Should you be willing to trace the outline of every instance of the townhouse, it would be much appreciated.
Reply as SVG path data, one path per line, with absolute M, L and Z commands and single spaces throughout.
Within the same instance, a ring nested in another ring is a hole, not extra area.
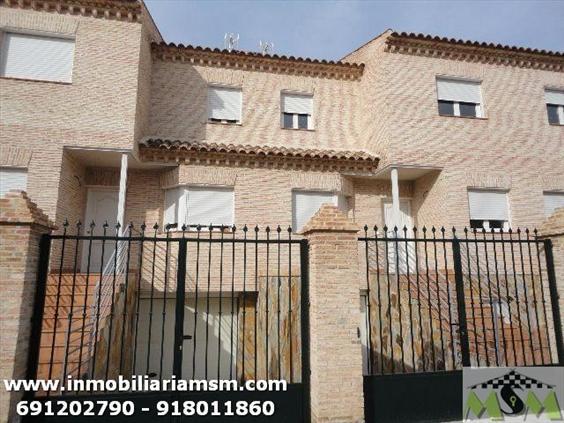
M 292 357 L 301 357 L 298 281 L 307 262 L 297 243 L 306 225 L 324 203 L 333 204 L 358 225 L 377 226 L 379 234 L 394 236 L 393 227 L 458 227 L 494 232 L 512 227 L 533 227 L 564 205 L 564 53 L 408 34 L 388 30 L 337 61 L 165 43 L 141 0 L 4 0 L 0 6 L 0 194 L 22 189 L 65 232 L 84 236 L 67 250 L 63 241 L 53 243 L 47 292 L 54 310 L 44 310 L 44 335 L 48 366 L 38 368 L 42 377 L 57 373 L 82 375 L 81 360 L 90 362 L 92 376 L 121 370 L 124 348 L 148 357 L 137 363 L 129 353 L 127 373 L 175 375 L 171 351 L 179 320 L 196 336 L 206 336 L 205 351 L 195 347 L 181 368 L 190 375 L 208 378 L 208 315 L 217 350 L 209 366 L 217 364 L 218 375 L 238 378 L 288 376 L 301 381 L 302 362 L 292 368 Z M 350 262 L 338 256 L 334 259 L 361 281 L 329 292 L 323 303 L 329 307 L 334 299 L 335 317 L 341 308 L 341 294 L 348 321 L 358 325 L 365 362 L 364 375 L 381 362 L 366 358 L 376 347 L 383 347 L 370 338 L 376 327 L 369 322 L 380 299 L 370 297 L 370 279 L 383 270 L 367 270 L 366 280 L 356 267 L 369 269 L 351 250 Z M 106 311 L 82 315 L 82 334 L 73 323 L 72 297 L 67 324 L 58 316 L 62 282 L 73 294 L 78 279 L 86 291 L 80 299 L 86 311 L 89 286 Z M 278 243 L 278 280 L 271 284 L 273 258 L 256 244 L 247 265 L 247 250 L 236 250 L 235 237 L 252 239 L 254 226 L 269 227 L 274 240 L 293 231 L 284 251 Z M 178 275 L 179 241 L 188 233 L 199 241 L 187 246 L 186 318 L 164 318 L 175 313 L 176 284 L 167 285 L 170 275 Z M 445 254 L 440 289 L 436 260 L 434 313 L 445 313 L 440 297 L 447 294 L 450 308 L 449 273 Z M 277 354 L 269 347 L 269 287 L 277 293 Z M 154 234 L 154 241 L 144 239 L 125 249 L 114 235 Z M 201 232 L 210 226 L 209 262 L 198 256 Z M 123 313 L 123 324 L 98 329 L 99 320 Z M 266 333 L 265 349 L 272 358 L 257 359 L 257 336 Z M 443 323 L 432 314 L 429 303 L 427 326 L 443 334 Z M 140 278 L 136 291 L 120 290 L 130 273 Z M 224 236 L 233 236 L 232 259 L 223 259 Z M 254 339 L 254 368 L 245 361 L 246 342 Z M 82 352 L 82 344 L 99 345 L 103 357 L 96 360 L 96 350 Z M 126 260 L 120 254 L 139 256 L 140 262 L 121 268 Z M 334 329 L 345 339 L 354 332 L 353 348 L 358 346 L 356 331 Z M 490 319 L 504 307 L 490 298 Z M 255 315 L 254 332 L 245 329 L 246 314 Z M 434 369 L 457 368 L 455 356 Z M 393 273 L 409 273 L 410 263 L 398 264 Z M 198 309 L 205 310 L 205 325 L 197 329 Z M 483 335 L 484 342 L 501 343 L 500 335 Z M 69 341 L 80 342 L 80 353 L 69 352 Z M 207 288 L 198 288 L 198 274 L 207 276 Z M 245 267 L 235 268 L 236 254 L 245 257 Z M 545 352 L 540 344 L 521 358 Z M 457 340 L 451 332 L 447 347 L 454 351 Z M 343 366 L 335 374 L 344 377 L 354 373 Z M 404 337 L 388 350 L 404 349 Z M 79 368 L 67 369 L 69 353 Z M 222 291 L 222 281 L 232 279 L 230 290 Z M 368 245 L 353 241 L 361 254 Z M 267 313 L 257 330 L 257 314 Z M 397 306 L 401 336 L 402 306 Z M 411 246 L 398 254 L 410 258 Z M 334 220 L 352 233 L 349 223 Z M 395 255 L 381 254 L 389 262 L 395 261 Z

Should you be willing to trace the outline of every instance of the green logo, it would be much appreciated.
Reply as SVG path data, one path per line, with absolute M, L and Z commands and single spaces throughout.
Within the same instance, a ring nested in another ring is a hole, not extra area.
M 507 417 L 513 417 L 512 421 L 540 421 L 563 421 L 562 412 L 555 389 L 555 385 L 548 384 L 521 374 L 514 369 L 501 376 L 468 386 L 466 391 L 463 420 L 477 420 L 502 421 Z M 465 380 L 467 371 L 475 371 L 484 369 L 465 369 Z M 530 371 L 536 369 L 526 369 Z

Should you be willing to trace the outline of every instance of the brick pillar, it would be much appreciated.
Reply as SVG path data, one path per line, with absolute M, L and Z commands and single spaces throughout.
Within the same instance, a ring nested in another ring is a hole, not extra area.
M 0 292 L 2 299 L 0 303 L 0 379 L 21 379 L 26 377 L 28 351 L 39 255 L 39 246 L 41 235 L 50 232 L 54 227 L 45 214 L 22 192 L 10 192 L 0 199 Z M 2 383 L 0 390 L 0 421 L 18 421 L 14 408 L 22 393 L 9 393 L 5 391 Z
M 552 242 L 553 249 L 552 247 L 556 284 L 559 300 L 560 319 L 562 323 L 563 318 L 562 314 L 564 311 L 564 208 L 558 208 L 543 224 L 540 229 L 540 234 L 539 238 L 544 239 L 549 238 Z M 556 349 L 555 344 L 552 348 Z
M 359 227 L 334 206 L 326 204 L 322 206 L 302 230 L 309 243 L 310 324 L 311 408 L 312 422 L 364 422 L 362 360 L 361 346 L 357 331 L 360 321 L 360 300 L 358 246 L 358 235 Z

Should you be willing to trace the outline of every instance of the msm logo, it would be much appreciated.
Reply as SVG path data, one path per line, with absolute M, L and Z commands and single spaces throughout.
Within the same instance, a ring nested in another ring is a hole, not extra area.
M 564 367 L 540 367 L 538 368 L 518 368 L 530 375 L 534 374 L 538 379 L 519 372 L 515 369 L 508 370 L 500 376 L 491 378 L 492 374 L 499 374 L 500 369 L 474 369 L 464 368 L 463 409 L 463 417 L 465 421 L 478 421 L 482 422 L 495 421 L 509 421 L 552 422 L 563 421 L 562 401 L 564 381 Z M 557 382 L 546 383 L 547 378 Z M 490 376 L 486 380 L 485 375 Z

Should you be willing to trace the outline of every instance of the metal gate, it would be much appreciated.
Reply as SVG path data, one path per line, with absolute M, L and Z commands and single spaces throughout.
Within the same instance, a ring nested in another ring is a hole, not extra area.
M 268 421 L 306 421 L 309 415 L 308 362 L 308 248 L 306 240 L 294 239 L 290 228 L 282 229 L 212 226 L 154 227 L 149 230 L 144 224 L 137 229 L 130 224 L 126 229 L 90 226 L 84 231 L 79 222 L 72 234 L 66 223 L 62 234 L 44 236 L 42 243 L 28 378 L 83 382 L 94 379 L 105 381 L 121 377 L 141 384 L 175 380 L 201 381 L 224 380 L 238 383 L 236 389 L 220 392 L 174 392 L 170 385 L 161 392 L 148 392 L 144 388 L 115 393 L 104 384 L 104 390 L 84 389 L 84 385 L 61 389 L 62 385 L 36 393 L 35 398 L 40 400 L 113 399 L 129 399 L 139 406 L 150 407 L 149 412 L 135 414 L 135 421 L 155 419 L 157 401 L 219 401 L 221 406 L 228 402 L 245 401 L 273 401 L 277 412 Z M 247 381 L 268 381 L 275 390 L 278 379 L 286 382 L 288 390 L 263 392 L 238 389 Z M 40 421 L 49 421 L 49 416 L 42 416 Z M 197 422 L 194 416 L 183 416 Z
M 564 363 L 564 352 L 551 240 L 538 238 L 536 231 L 483 231 L 466 229 L 461 233 L 433 228 L 391 230 L 365 227 L 365 235 L 359 239 L 359 247 L 364 251 L 365 287 L 363 298 L 363 333 L 365 381 L 365 405 L 367 421 L 429 421 L 461 417 L 461 370 L 463 366 L 523 366 L 556 365 Z M 405 406 L 406 397 L 410 399 L 409 408 Z

